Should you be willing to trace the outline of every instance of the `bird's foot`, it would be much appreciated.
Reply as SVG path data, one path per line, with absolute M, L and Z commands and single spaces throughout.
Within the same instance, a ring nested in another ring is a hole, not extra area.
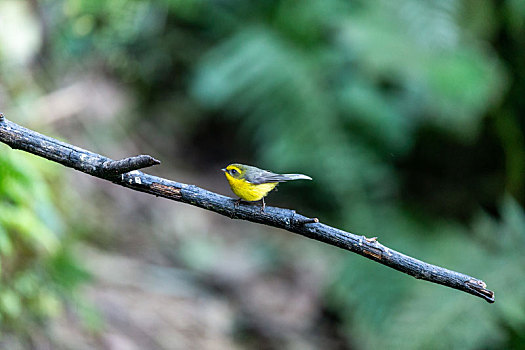
M 237 210 L 239 207 L 242 200 L 240 197 L 239 199 L 235 200 L 234 203 L 234 208 Z
M 236 217 L 236 213 L 238 209 L 241 202 L 241 200 L 240 198 L 236 200 L 234 200 L 234 209 L 231 213 L 231 214 L 230 218 L 233 219 Z

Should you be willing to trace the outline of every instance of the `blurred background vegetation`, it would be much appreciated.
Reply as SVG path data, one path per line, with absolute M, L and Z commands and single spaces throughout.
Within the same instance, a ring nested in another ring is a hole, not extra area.
M 525 349 L 525 98 L 525 3 L 521 0 L 314 0 L 220 1 L 198 0 L 1 0 L 0 5 L 0 110 L 15 122 L 114 158 L 147 152 L 164 162 L 149 172 L 231 195 L 219 168 L 233 161 L 242 162 L 281 172 L 301 172 L 313 176 L 313 183 L 289 183 L 268 198 L 268 204 L 289 207 L 351 232 L 377 237 L 386 245 L 423 260 L 482 278 L 497 295 L 493 306 L 467 294 L 414 279 L 342 250 L 263 226 L 234 221 L 194 208 L 132 192 L 0 145 L 0 345 L 10 349 L 232 349 L 310 349 L 321 348 L 346 349 Z

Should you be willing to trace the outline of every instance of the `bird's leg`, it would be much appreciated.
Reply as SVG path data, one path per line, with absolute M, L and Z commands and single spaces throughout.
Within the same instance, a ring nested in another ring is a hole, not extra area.
M 264 197 L 262 199 L 261 212 L 265 212 L 265 206 L 266 208 Z

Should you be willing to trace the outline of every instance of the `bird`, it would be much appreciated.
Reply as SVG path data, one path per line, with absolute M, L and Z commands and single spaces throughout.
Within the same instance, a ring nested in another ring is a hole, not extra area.
M 232 191 L 240 198 L 235 202 L 235 208 L 239 205 L 241 200 L 252 202 L 262 200 L 262 204 L 261 211 L 264 212 L 266 205 L 264 199 L 265 196 L 276 187 L 279 183 L 294 180 L 312 180 L 312 178 L 303 174 L 278 174 L 252 166 L 236 163 L 232 163 L 225 168 L 221 169 L 224 173 L 230 186 Z

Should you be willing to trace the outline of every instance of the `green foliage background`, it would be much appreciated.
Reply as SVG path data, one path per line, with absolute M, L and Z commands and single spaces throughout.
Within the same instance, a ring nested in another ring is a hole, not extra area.
M 47 34 L 38 50 L 38 68 L 29 89 L 17 91 L 14 79 L 4 81 L 12 99 L 23 100 L 29 93 L 62 84 L 61 74 L 95 68 L 125 86 L 133 98 L 123 118 L 126 130 L 143 129 L 153 131 L 160 144 L 171 145 L 174 138 L 184 153 L 163 146 L 157 149 L 195 173 L 204 173 L 235 160 L 278 171 L 295 170 L 311 175 L 316 181 L 305 185 L 290 184 L 290 190 L 275 195 L 276 203 L 303 203 L 298 206 L 334 225 L 356 233 L 378 236 L 382 243 L 419 258 L 479 277 L 496 291 L 496 305 L 483 304 L 469 295 L 419 282 L 361 258 L 343 254 L 337 257 L 336 271 L 324 288 L 325 307 L 339 319 L 340 330 L 355 348 L 450 349 L 519 348 L 525 345 L 525 261 L 522 252 L 525 242 L 524 188 L 525 184 L 525 82 L 525 7 L 520 0 L 493 1 L 443 0 L 439 1 L 397 0 L 340 1 L 334 0 L 209 1 L 205 0 L 113 1 L 47 0 L 37 4 L 47 23 Z M 37 261 L 45 261 L 61 244 L 59 219 L 46 222 L 27 203 L 41 203 L 47 213 L 53 210 L 42 180 L 27 170 L 15 169 L 14 155 L 6 157 L 3 150 L 0 183 L 4 208 L 0 221 L 0 250 L 5 259 L 14 259 L 15 251 L 30 250 Z M 19 277 L 6 275 L 0 301 L 2 317 L 18 316 L 23 292 L 16 290 Z M 25 249 L 12 242 L 16 229 L 19 237 L 29 237 Z M 43 296 L 31 290 L 26 298 L 38 300 Z M 11 113 L 23 110 L 14 103 Z M 56 298 L 50 290 L 44 298 Z M 0 68 L 11 67 L 6 60 Z
M 0 320 L 1 328 L 18 334 L 23 338 L 36 330 L 48 317 L 57 315 L 61 312 L 63 302 L 74 299 L 72 294 L 78 284 L 86 280 L 87 275 L 76 263 L 70 255 L 69 240 L 64 234 L 64 227 L 53 203 L 49 187 L 43 177 L 57 179 L 56 175 L 43 172 L 38 168 L 45 161 L 29 159 L 27 155 L 4 152 L 0 157 L 0 248 L 0 274 L 1 278 L 0 307 Z

